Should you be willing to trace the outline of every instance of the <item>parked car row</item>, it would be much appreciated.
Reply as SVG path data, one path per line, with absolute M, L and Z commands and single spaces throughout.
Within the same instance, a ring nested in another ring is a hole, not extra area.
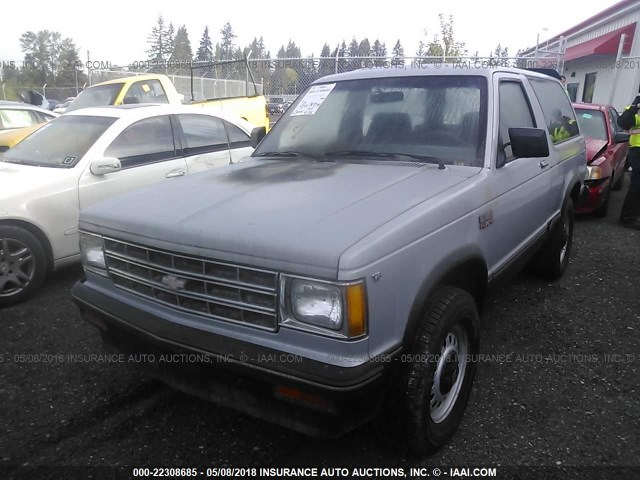
M 118 193 L 240 161 L 251 153 L 250 138 L 252 126 L 243 120 L 229 118 L 203 108 L 197 109 L 187 106 L 131 105 L 120 107 L 82 109 L 68 113 L 43 126 L 0 157 L 0 213 L 6 221 L 0 221 L 3 262 L 0 271 L 0 307 L 22 301 L 38 289 L 48 271 L 79 261 L 78 216 L 80 209 Z

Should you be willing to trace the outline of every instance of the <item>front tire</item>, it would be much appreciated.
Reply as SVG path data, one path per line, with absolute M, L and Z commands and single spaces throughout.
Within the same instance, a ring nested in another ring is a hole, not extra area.
M 456 430 L 463 416 L 472 387 L 476 364 L 474 358 L 478 350 L 478 331 L 479 317 L 476 305 L 470 294 L 458 288 L 446 286 L 439 289 L 427 304 L 413 349 L 403 363 L 398 411 L 394 413 L 400 417 L 399 433 L 402 443 L 416 454 L 423 455 L 444 445 Z
M 612 189 L 616 189 L 611 184 L 607 190 L 605 199 L 601 205 L 594 211 L 594 214 L 599 217 L 603 218 L 607 216 L 610 203 Z M 613 182 L 613 177 L 612 180 Z
M 42 245 L 34 235 L 28 231 L 19 227 L 9 226 L 0 226 L 0 307 L 9 306 L 23 301 L 32 295 L 43 283 L 47 270 L 46 256 Z

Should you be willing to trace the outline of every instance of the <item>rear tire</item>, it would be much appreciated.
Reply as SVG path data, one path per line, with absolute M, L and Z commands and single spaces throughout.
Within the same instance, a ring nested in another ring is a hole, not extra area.
M 623 170 L 619 175 L 619 179 L 613 184 L 612 188 L 614 191 L 618 191 L 622 190 L 624 183 L 625 171 Z M 613 178 L 615 178 L 615 172 L 613 172 Z
M 605 199 L 603 203 L 594 211 L 594 214 L 599 217 L 606 217 L 607 215 L 610 203 L 611 191 L 612 193 L 613 186 L 611 185 L 607 190 Z
M 415 343 L 408 356 L 403 360 L 397 397 L 389 414 L 396 418 L 394 437 L 414 454 L 423 455 L 444 445 L 455 432 L 463 416 L 472 387 L 476 364 L 475 357 L 478 351 L 478 333 L 479 315 L 474 299 L 465 291 L 454 287 L 444 286 L 437 291 L 429 301 L 425 308 Z
M 546 278 L 553 280 L 559 279 L 564 273 L 569 263 L 572 248 L 574 224 L 574 207 L 572 199 L 568 199 L 566 204 L 562 211 L 560 219 L 554 227 L 553 232 L 540 251 L 534 258 L 533 262 L 533 266 L 537 273 Z
M 42 284 L 46 275 L 47 265 L 45 252 L 41 244 L 33 234 L 23 228 L 11 226 L 0 226 L 0 307 L 12 305 L 23 301 L 32 295 Z

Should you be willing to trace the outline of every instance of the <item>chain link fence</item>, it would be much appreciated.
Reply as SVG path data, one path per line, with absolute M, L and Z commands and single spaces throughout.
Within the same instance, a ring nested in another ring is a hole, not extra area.
M 284 97 L 289 99 L 294 98 L 305 89 L 314 81 L 327 75 L 352 71 L 365 68 L 402 69 L 441 69 L 448 68 L 461 69 L 465 68 L 470 69 L 507 67 L 520 68 L 542 68 L 553 69 L 561 73 L 563 67 L 562 56 L 556 56 L 543 58 L 525 57 L 473 57 L 469 56 L 444 58 L 440 57 L 351 57 L 276 59 L 269 59 L 249 60 L 254 73 L 264 86 L 265 95 L 271 96 Z
M 471 68 L 470 69 L 507 67 L 528 68 L 550 68 L 562 73 L 563 65 L 562 54 L 544 57 L 478 57 L 468 56 L 443 58 L 439 57 L 335 57 L 254 59 L 208 64 L 185 62 L 178 64 L 153 65 L 140 63 L 134 66 L 122 67 L 111 67 L 107 69 L 89 69 L 87 73 L 87 84 L 51 87 L 45 86 L 20 86 L 20 90 L 33 90 L 58 100 L 77 95 L 83 88 L 110 80 L 153 73 L 167 75 L 180 94 L 184 95 L 185 101 L 242 96 L 258 94 L 292 100 L 314 81 L 327 75 L 352 71 L 364 68 L 407 69 Z

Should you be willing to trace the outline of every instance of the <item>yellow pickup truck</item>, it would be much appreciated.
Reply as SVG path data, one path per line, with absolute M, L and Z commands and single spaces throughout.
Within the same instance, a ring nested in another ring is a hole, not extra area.
M 101 106 L 146 103 L 190 104 L 215 109 L 226 115 L 232 115 L 242 118 L 258 127 L 264 126 L 268 131 L 269 123 L 266 98 L 262 95 L 258 95 L 254 82 L 252 90 L 255 94 L 247 96 L 207 99 L 200 101 L 186 101 L 184 94 L 179 93 L 167 75 L 158 74 L 147 74 L 110 80 L 88 87 L 80 93 L 67 109 L 65 113 L 83 108 Z

